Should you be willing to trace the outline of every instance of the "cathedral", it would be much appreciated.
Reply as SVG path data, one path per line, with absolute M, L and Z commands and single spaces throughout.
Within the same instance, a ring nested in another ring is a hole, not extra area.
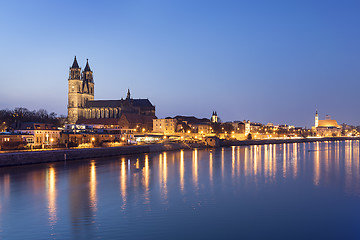
M 316 126 L 312 127 L 313 132 L 315 132 L 317 136 L 329 137 L 334 136 L 340 136 L 341 134 L 342 126 L 338 125 L 337 121 L 332 119 L 331 118 L 329 115 L 326 115 L 326 119 L 324 120 L 319 120 L 318 112 L 316 109 L 315 120 L 315 125 Z
M 93 75 L 87 59 L 85 67 L 82 72 L 75 57 L 72 65 L 70 68 L 68 83 L 68 124 L 80 124 L 84 122 L 90 123 L 93 119 L 95 121 L 101 119 L 119 119 L 124 114 L 129 114 L 136 116 L 150 118 L 155 118 L 155 106 L 147 99 L 135 99 L 131 98 L 130 91 L 128 90 L 126 98 L 117 100 L 94 100 L 94 82 Z

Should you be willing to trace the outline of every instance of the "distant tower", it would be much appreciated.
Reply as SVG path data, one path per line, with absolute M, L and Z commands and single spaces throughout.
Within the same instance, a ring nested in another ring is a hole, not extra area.
M 316 109 L 315 120 L 315 127 L 318 127 L 318 120 L 319 122 L 318 116 L 318 112 Z
M 90 117 L 84 110 L 85 105 L 87 100 L 94 100 L 94 85 L 92 72 L 87 61 L 86 66 L 84 70 L 81 75 L 81 69 L 78 64 L 77 60 L 75 55 L 74 61 L 70 69 L 68 83 L 68 123 L 75 124 L 78 119 L 84 117 Z
M 126 99 L 129 100 L 130 100 L 131 96 L 130 94 L 130 90 L 128 89 L 127 95 Z
M 218 122 L 218 118 L 217 113 L 218 112 L 214 111 L 211 117 L 211 122 L 213 123 L 217 123 Z

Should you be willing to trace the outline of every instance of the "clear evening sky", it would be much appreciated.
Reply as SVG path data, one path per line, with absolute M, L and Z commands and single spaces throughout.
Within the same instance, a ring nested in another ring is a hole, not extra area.
M 193 115 L 208 118 L 215 109 L 223 121 L 247 119 L 263 123 L 288 124 L 312 127 L 315 109 L 319 110 L 321 120 L 327 113 L 339 122 L 360 125 L 359 96 L 360 82 L 360 1 L 288 1 L 213 1 L 205 0 L 147 1 L 0 1 L 0 77 L 1 81 L 0 96 L 0 108 L 26 107 L 31 110 L 42 108 L 66 115 L 68 71 L 75 55 L 83 69 L 87 57 L 94 73 L 95 89 L 95 99 L 118 99 L 125 96 L 129 87 L 134 98 L 149 98 L 156 107 L 156 115 L 161 118 L 178 115 Z

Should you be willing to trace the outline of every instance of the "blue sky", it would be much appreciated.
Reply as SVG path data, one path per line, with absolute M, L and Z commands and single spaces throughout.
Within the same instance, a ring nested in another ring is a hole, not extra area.
M 32 109 L 42 108 L 66 115 L 68 71 L 75 55 L 83 68 L 87 58 L 94 73 L 95 99 L 118 99 L 125 96 L 129 87 L 134 98 L 149 98 L 156 107 L 157 116 L 193 115 L 208 118 L 215 109 L 223 121 L 248 119 L 257 122 L 281 124 L 285 123 L 309 127 L 313 124 L 314 112 L 317 107 L 322 119 L 328 113 L 339 122 L 360 125 L 359 96 L 360 78 L 360 30 L 360 1 L 202 1 L 149 1 L 1 1 L 0 6 L 0 108 L 10 108 L 22 106 Z

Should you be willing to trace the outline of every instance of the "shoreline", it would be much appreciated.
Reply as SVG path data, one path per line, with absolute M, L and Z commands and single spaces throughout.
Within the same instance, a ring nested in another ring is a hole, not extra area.
M 144 145 L 139 145 L 115 147 L 92 148 L 74 149 L 67 149 L 40 151 L 20 152 L 0 153 L 0 167 L 15 166 L 44 163 L 66 161 L 70 161 L 84 159 L 108 157 L 125 155 L 129 155 L 170 151 L 174 151 L 183 149 L 206 148 L 217 148 L 235 146 L 265 145 L 268 144 L 301 143 L 312 142 L 336 141 L 355 140 L 360 140 L 360 137 L 330 137 L 328 138 L 280 139 L 252 140 L 239 141 L 221 140 L 219 147 L 212 147 L 202 144 L 195 143 L 191 144 L 177 143 L 163 143 Z

